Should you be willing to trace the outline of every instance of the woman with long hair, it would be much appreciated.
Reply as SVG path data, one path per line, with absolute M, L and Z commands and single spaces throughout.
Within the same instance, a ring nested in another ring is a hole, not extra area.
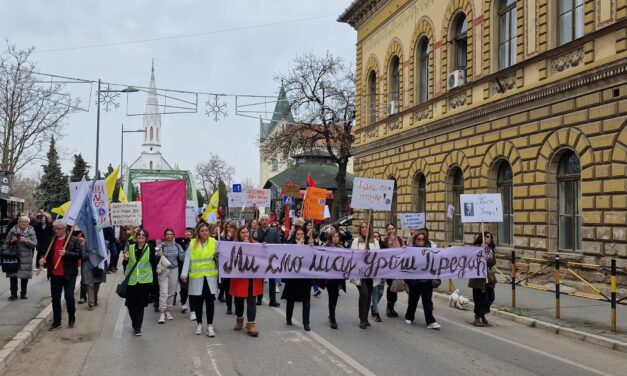
M 224 278 L 220 277 L 220 289 L 218 299 L 221 302 L 226 302 L 227 309 L 226 314 L 229 315 L 233 314 L 232 310 L 233 298 L 230 292 L 230 282 L 228 278 Z M 224 222 L 223 230 L 219 239 L 221 241 L 235 241 L 237 234 L 237 230 L 235 225 L 230 221 Z
M 287 325 L 292 325 L 292 318 L 295 302 L 302 302 L 303 306 L 302 311 L 303 327 L 305 331 L 310 331 L 310 301 L 312 285 L 312 281 L 308 279 L 284 279 L 285 286 L 281 298 L 287 300 L 286 313 L 286 321 Z M 295 232 L 292 244 L 305 245 L 305 234 L 303 228 L 298 228 Z
M 153 267 L 156 263 L 155 256 L 148 243 L 148 232 L 141 228 L 136 231 L 134 244 L 129 245 L 128 249 L 124 254 L 123 264 L 126 276 L 130 275 L 127 289 L 125 305 L 127 306 L 130 315 L 135 336 L 142 336 L 142 330 L 141 332 L 145 308 L 151 300 L 150 295 L 152 289 L 153 279 Z
M 370 324 L 368 320 L 368 311 L 371 304 L 371 300 L 373 288 L 373 284 L 377 286 L 380 282 L 380 279 L 375 279 L 367 278 L 365 279 L 350 280 L 352 283 L 356 284 L 359 292 L 359 315 L 360 323 L 359 327 L 362 329 L 366 329 Z M 353 239 L 351 249 L 354 249 L 367 252 L 371 250 L 376 250 L 380 249 L 378 240 L 373 239 L 371 229 L 367 222 L 361 222 L 359 229 L 359 234 L 357 238 Z
M 202 334 L 202 323 L 203 303 L 206 307 L 207 331 L 207 336 L 211 337 L 215 337 L 215 332 L 213 327 L 214 307 L 214 303 L 215 295 L 218 290 L 218 269 L 216 259 L 217 244 L 216 240 L 209 236 L 211 230 L 208 224 L 204 223 L 199 223 L 196 229 L 196 237 L 192 240 L 186 253 L 180 280 L 184 283 L 188 281 L 188 291 L 190 302 L 196 314 L 197 326 L 196 335 Z
M 437 330 L 441 328 L 441 326 L 435 319 L 433 315 L 433 303 L 432 299 L 433 291 L 433 280 L 429 279 L 407 279 L 405 281 L 409 288 L 408 305 L 405 320 L 406 324 L 411 325 L 415 318 L 415 314 L 417 307 L 418 301 L 422 298 L 423 311 L 427 328 Z M 429 241 L 427 233 L 424 229 L 419 229 L 416 233 L 413 239 L 414 243 L 412 246 L 420 248 L 433 248 L 432 243 Z
M 475 316 L 473 325 L 479 327 L 491 326 L 485 315 L 489 313 L 492 304 L 495 298 L 494 287 L 495 276 L 494 278 L 475 278 L 469 279 L 468 287 L 472 288 L 473 293 L 474 309 Z M 476 246 L 482 246 L 484 250 L 484 257 L 487 267 L 487 273 L 494 275 L 491 268 L 496 264 L 494 253 L 495 246 L 493 234 L 486 231 L 477 235 L 473 244 Z
M 230 278 L 230 291 L 234 299 L 236 318 L 236 324 L 234 328 L 235 331 L 241 331 L 244 326 L 244 303 L 246 303 L 246 310 L 247 322 L 246 324 L 247 334 L 252 337 L 257 337 L 259 334 L 255 323 L 256 317 L 256 302 L 257 296 L 262 295 L 263 291 L 263 279 L 257 278 Z M 236 240 L 240 242 L 251 243 L 257 243 L 250 236 L 250 230 L 245 226 L 241 226 L 238 231 Z
M 336 318 L 336 308 L 339 297 L 339 290 L 342 289 L 346 294 L 346 281 L 343 279 L 328 279 L 326 282 L 326 287 L 329 299 L 328 304 L 330 326 L 333 330 L 338 328 Z M 329 247 L 344 248 L 340 237 L 340 233 L 334 230 L 333 230 L 329 236 L 325 246 Z
M 163 324 L 166 320 L 173 320 L 171 313 L 178 282 L 178 265 L 183 262 L 185 253 L 182 246 L 175 242 L 175 234 L 173 229 L 167 228 L 164 232 L 164 237 L 163 241 L 157 249 L 155 255 L 160 261 L 163 256 L 170 264 L 167 268 L 163 268 L 157 277 L 159 284 L 159 306 L 160 316 L 157 323 Z

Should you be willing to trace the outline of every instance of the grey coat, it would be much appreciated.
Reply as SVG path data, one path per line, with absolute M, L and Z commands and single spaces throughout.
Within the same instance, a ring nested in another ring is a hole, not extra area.
M 22 279 L 32 279 L 33 261 L 33 253 L 37 243 L 37 239 L 35 231 L 30 225 L 26 227 L 25 236 L 26 242 L 11 242 L 12 237 L 15 236 L 21 235 L 18 225 L 13 226 L 7 234 L 5 243 L 2 249 L 2 254 L 9 254 L 12 248 L 17 250 L 19 262 L 19 269 L 17 273 L 6 273 L 6 278 L 15 277 Z
M 91 263 L 89 259 L 89 254 L 83 247 L 82 258 L 81 280 L 81 284 L 88 285 L 95 283 L 106 283 L 106 270 L 100 270 L 99 274 L 93 272 L 94 267 Z

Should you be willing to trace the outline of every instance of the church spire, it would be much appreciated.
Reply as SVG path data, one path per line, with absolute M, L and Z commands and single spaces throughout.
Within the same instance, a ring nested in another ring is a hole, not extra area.
M 158 152 L 161 145 L 160 141 L 161 125 L 160 108 L 159 108 L 154 69 L 154 58 L 153 60 L 151 70 L 151 75 L 149 87 L 147 94 L 146 106 L 143 117 L 143 127 L 145 131 L 145 134 L 143 146 L 146 152 Z

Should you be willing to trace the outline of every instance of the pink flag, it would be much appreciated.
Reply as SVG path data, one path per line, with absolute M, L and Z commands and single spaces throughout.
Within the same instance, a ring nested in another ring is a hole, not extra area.
M 142 200 L 142 220 L 144 229 L 149 233 L 149 240 L 163 239 L 163 234 L 166 228 L 173 228 L 176 237 L 184 236 L 185 230 L 186 218 L 185 214 L 186 206 L 186 184 L 185 180 L 170 180 L 145 183 L 140 183 L 140 188 Z

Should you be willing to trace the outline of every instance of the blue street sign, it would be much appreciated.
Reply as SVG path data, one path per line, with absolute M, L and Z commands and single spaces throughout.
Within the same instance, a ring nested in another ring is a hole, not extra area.
M 233 192 L 236 193 L 240 193 L 241 191 L 241 184 L 233 184 L 232 189 Z
M 287 196 L 283 198 L 283 201 L 284 205 L 293 205 L 294 201 L 294 198 L 290 196 Z

